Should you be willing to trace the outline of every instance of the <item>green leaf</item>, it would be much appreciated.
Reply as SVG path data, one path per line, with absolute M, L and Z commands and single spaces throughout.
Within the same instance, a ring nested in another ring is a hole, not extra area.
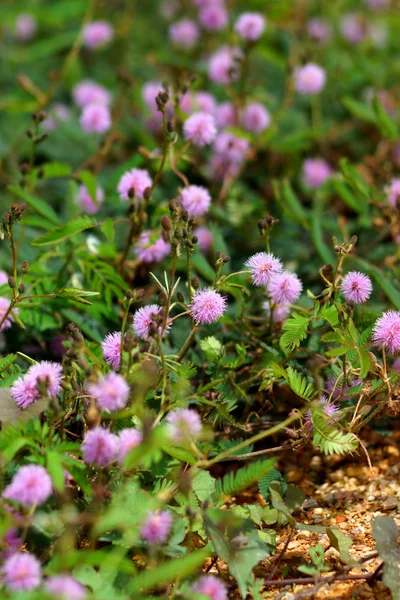
M 216 480 L 212 477 L 208 471 L 202 470 L 197 473 L 192 482 L 192 488 L 200 502 L 204 502 L 206 500 L 211 498 L 215 490 Z
M 9 191 L 25 202 L 27 205 L 32 207 L 39 214 L 47 219 L 54 224 L 59 224 L 60 220 L 58 216 L 50 205 L 46 202 L 26 192 L 20 187 L 12 185 L 8 187 Z
M 65 479 L 64 470 L 62 462 L 62 458 L 59 453 L 55 451 L 50 450 L 46 452 L 47 458 L 46 462 L 47 468 L 53 482 L 54 487 L 60 493 L 64 491 L 65 485 Z
M 394 520 L 389 517 L 383 516 L 377 516 L 372 527 L 372 534 L 376 543 L 376 548 L 380 558 L 384 561 L 383 581 L 391 591 L 393 600 L 400 600 L 400 576 L 399 553 L 399 545 L 397 541 L 399 534 L 398 528 Z
M 370 123 L 376 124 L 376 117 L 373 110 L 367 105 L 360 102 L 356 100 L 351 97 L 345 96 L 342 100 L 343 105 L 355 116 L 361 120 L 366 121 Z
M 354 346 L 353 344 L 349 345 L 342 346 L 334 348 L 326 352 L 326 356 L 332 358 L 341 356 L 352 350 L 354 350 Z
M 96 205 L 97 203 L 97 198 L 96 194 L 97 190 L 96 178 L 92 172 L 87 170 L 79 171 L 78 178 L 83 184 L 86 188 L 91 198 Z
M 82 304 L 91 305 L 93 304 L 90 301 L 86 300 L 86 297 L 91 296 L 96 296 L 100 295 L 99 292 L 88 291 L 70 287 L 64 287 L 59 289 L 55 293 L 55 297 L 66 298 Z
M 32 242 L 32 245 L 37 246 L 52 245 L 61 242 L 70 237 L 87 229 L 94 227 L 97 223 L 95 219 L 86 215 L 84 216 L 72 221 L 65 225 L 60 226 L 47 232 Z
M 324 416 L 320 410 L 312 410 L 312 419 L 314 431 L 313 440 L 313 445 L 326 455 L 330 455 L 337 454 L 341 455 L 353 452 L 358 446 L 358 441 L 355 435 L 351 433 L 346 433 L 337 428 L 338 427 L 329 423 L 325 414 Z
M 301 341 L 307 337 L 307 332 L 310 320 L 309 318 L 294 312 L 291 317 L 284 322 L 282 328 L 284 332 L 280 339 L 280 346 L 285 352 L 292 350 L 300 345 Z
M 223 346 L 219 340 L 213 336 L 210 336 L 200 341 L 200 348 L 206 355 L 207 360 L 214 362 L 218 360 L 222 353 Z
M 308 223 L 307 214 L 302 204 L 294 192 L 290 184 L 287 180 L 280 182 L 274 179 L 273 184 L 274 192 L 277 200 L 281 205 L 284 212 L 294 220 L 308 229 Z
M 115 235 L 115 231 L 113 219 L 111 217 L 106 219 L 101 227 L 101 230 L 104 235 L 109 243 L 112 243 L 114 239 Z
M 320 201 L 315 201 L 313 209 L 311 213 L 311 237 L 313 241 L 315 247 L 322 261 L 326 264 L 333 263 L 334 259 L 333 253 L 331 249 L 327 244 L 324 239 L 322 224 L 322 218 L 323 206 Z
M 197 373 L 197 368 L 194 364 L 194 363 L 189 361 L 189 362 L 182 364 L 178 365 L 176 368 L 176 372 L 178 377 L 185 380 L 189 380 L 194 377 Z
M 375 113 L 378 126 L 383 136 L 387 138 L 392 141 L 398 140 L 399 135 L 399 131 L 396 123 L 393 119 L 388 113 L 385 109 L 382 104 L 379 100 L 377 96 L 375 96 L 372 102 Z
M 72 174 L 72 170 L 69 164 L 58 162 L 48 162 L 43 167 L 43 179 L 59 178 L 63 178 L 68 177 Z
M 353 543 L 352 539 L 344 534 L 340 529 L 332 528 L 327 528 L 326 532 L 328 536 L 331 546 L 339 552 L 341 560 L 347 564 L 356 567 L 360 567 L 360 564 L 350 555 L 349 550 Z
M 275 463 L 275 459 L 264 459 L 249 464 L 249 465 L 239 469 L 235 472 L 229 472 L 221 479 L 217 480 L 216 487 L 213 497 L 213 502 L 218 502 L 218 501 L 222 495 L 228 496 L 248 488 L 260 479 L 274 468 Z

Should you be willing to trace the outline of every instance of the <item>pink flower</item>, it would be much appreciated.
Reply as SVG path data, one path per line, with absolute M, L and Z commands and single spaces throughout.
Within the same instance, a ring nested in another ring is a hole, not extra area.
M 143 540 L 150 544 L 156 543 L 157 544 L 163 544 L 167 539 L 172 526 L 172 517 L 170 511 L 161 511 L 163 512 L 151 513 L 149 514 L 141 529 L 141 536 Z
M 381 317 L 376 322 L 372 334 L 372 339 L 375 344 L 383 349 L 387 349 L 389 353 L 394 354 L 400 351 L 400 312 L 391 310 L 383 313 Z
M 290 304 L 297 300 L 301 293 L 303 287 L 301 281 L 296 274 L 285 271 L 284 272 L 276 275 L 271 279 L 268 285 L 268 290 L 272 300 L 276 304 Z
M 274 306 L 273 312 L 273 323 L 281 323 L 285 321 L 288 317 L 290 313 L 290 305 L 284 304 Z M 263 307 L 265 311 L 268 319 L 270 316 L 270 303 L 271 302 L 267 301 L 263 303 Z
M 230 102 L 225 102 L 217 106 L 215 113 L 215 118 L 217 126 L 221 129 L 228 127 L 233 127 L 236 121 L 235 114 L 235 110 L 233 104 Z
M 36 380 L 30 377 L 29 377 L 27 373 L 24 377 L 20 377 L 15 381 L 11 387 L 10 393 L 18 407 L 21 409 L 25 409 L 33 403 L 39 398 L 39 393 L 36 386 Z
M 130 452 L 130 450 L 140 444 L 142 440 L 142 433 L 138 430 L 134 428 L 126 428 L 121 430 L 119 434 L 119 450 L 118 459 L 119 463 L 123 464 L 124 459 L 126 455 Z
M 171 440 L 176 444 L 181 444 L 194 439 L 198 438 L 202 428 L 201 420 L 198 412 L 192 409 L 184 408 L 183 408 L 170 411 L 166 419 L 169 426 L 169 432 Z
M 35 18 L 32 14 L 26 13 L 22 13 L 17 16 L 16 20 L 15 25 L 16 36 L 19 41 L 28 41 L 33 37 L 37 30 L 37 22 Z
M 202 324 L 209 324 L 218 321 L 223 315 L 227 306 L 226 298 L 224 297 L 216 291 L 210 288 L 204 288 L 196 291 L 192 299 L 190 306 L 190 313 L 196 322 Z
M 259 134 L 266 130 L 269 126 L 271 121 L 270 115 L 266 108 L 260 103 L 252 103 L 245 108 L 242 120 L 244 128 L 248 131 Z
M 62 366 L 58 363 L 47 361 L 40 361 L 29 368 L 27 375 L 34 380 L 37 386 L 41 384 L 46 387 L 46 396 L 55 397 L 61 390 L 61 384 L 63 372 Z
M 9 278 L 8 274 L 4 271 L 0 270 L 0 286 L 7 284 L 8 284 L 8 278 Z
M 194 104 L 198 111 L 214 115 L 217 107 L 217 103 L 213 95 L 208 92 L 202 91 L 197 91 L 194 97 Z
M 370 278 L 366 275 L 359 272 L 353 271 L 348 273 L 347 273 L 342 282 L 341 288 L 346 300 L 355 303 L 363 303 L 370 297 L 372 290 L 372 284 Z
M 211 248 L 213 244 L 213 234 L 207 228 L 202 226 L 195 229 L 194 234 L 198 239 L 198 243 L 200 248 L 203 253 L 208 253 Z
M 99 185 L 96 189 L 96 203 L 92 198 L 89 193 L 85 185 L 81 185 L 79 188 L 77 199 L 81 206 L 84 211 L 89 214 L 95 214 L 100 208 L 100 206 L 104 200 L 104 191 Z
M 103 352 L 103 357 L 107 363 L 111 365 L 113 369 L 117 370 L 120 364 L 121 348 L 121 332 L 117 331 L 107 335 L 101 344 Z
M 226 132 L 222 132 L 217 138 L 213 146 L 213 149 L 217 155 L 220 155 L 230 163 L 238 164 L 242 162 L 245 158 L 249 148 L 249 143 L 246 139 L 237 137 L 233 134 Z
M 24 506 L 29 507 L 43 504 L 52 494 L 53 488 L 51 479 L 46 469 L 39 465 L 30 464 L 22 467 L 16 472 L 12 479 L 10 484 L 6 487 L 3 493 L 4 498 L 15 501 Z
M 307 29 L 308 33 L 313 39 L 317 41 L 321 44 L 325 44 L 331 36 L 332 32 L 330 27 L 327 22 L 322 19 L 316 17 L 310 20 L 307 24 Z
M 84 29 L 83 36 L 84 43 L 87 47 L 92 48 L 97 48 L 106 44 L 112 40 L 114 33 L 114 29 L 108 22 L 104 21 L 94 21 L 94 22 L 87 24 Z
M 210 598 L 210 600 L 228 600 L 228 596 L 227 589 L 224 583 L 214 575 L 205 575 L 198 579 L 196 583 L 192 586 L 192 590 Z
M 242 39 L 249 41 L 255 41 L 259 39 L 264 32 L 266 23 L 264 18 L 261 14 L 253 12 L 248 12 L 240 15 L 235 24 L 235 30 Z
M 396 371 L 400 371 L 400 357 L 398 357 L 393 361 L 392 366 L 392 370 Z
M 83 459 L 87 463 L 99 467 L 103 467 L 112 463 L 116 460 L 119 449 L 119 442 L 118 437 L 102 427 L 98 426 L 88 431 L 83 441 L 82 446 Z
M 321 159 L 315 159 L 309 158 L 304 160 L 302 169 L 303 171 L 303 178 L 305 185 L 314 189 L 318 188 L 328 179 L 332 176 L 333 172 L 329 164 L 325 160 Z
M 184 209 L 188 212 L 189 216 L 200 216 L 204 214 L 208 211 L 211 201 L 211 197 L 207 189 L 203 187 L 195 185 L 191 185 L 181 190 L 179 199 Z
M 79 107 L 82 108 L 92 104 L 101 104 L 107 106 L 111 103 L 111 96 L 110 92 L 100 85 L 90 80 L 84 80 L 74 86 L 72 93 L 75 104 Z
M 200 9 L 199 15 L 199 19 L 204 28 L 208 31 L 219 31 L 227 27 L 228 21 L 228 14 L 225 7 L 222 3 L 218 3 L 207 4 Z
M 389 6 L 391 2 L 391 0 L 365 0 L 367 5 L 372 9 L 375 10 L 379 10 L 385 8 Z
M 248 259 L 244 265 L 250 269 L 252 277 L 253 284 L 257 286 L 266 286 L 274 276 L 280 274 L 283 268 L 280 259 L 273 256 L 273 254 L 264 252 L 259 252 Z
M 53 131 L 57 129 L 60 122 L 68 121 L 71 117 L 72 114 L 69 108 L 63 104 L 55 104 L 50 108 L 48 117 L 43 121 L 43 126 L 46 131 Z
M 96 400 L 98 407 L 102 410 L 113 412 L 123 409 L 126 405 L 130 394 L 130 388 L 128 384 L 122 376 L 112 372 L 106 375 L 101 377 L 96 383 L 92 383 L 88 386 L 89 392 Z
M 232 161 L 229 157 L 216 154 L 214 154 L 211 159 L 209 165 L 209 173 L 211 178 L 221 181 L 226 177 L 236 177 L 240 171 L 241 163 Z
M 5 320 L 0 327 L 0 331 L 11 327 L 11 326 L 14 321 L 14 315 L 18 315 L 19 309 L 14 307 L 8 315 Z M 3 318 L 10 306 L 10 299 L 0 296 L 0 322 Z
M 212 55 L 209 61 L 209 77 L 213 82 L 224 85 L 229 83 L 238 77 L 239 73 L 239 62 L 242 57 L 241 51 L 237 48 L 232 48 L 225 46 L 223 46 Z
M 192 115 L 184 122 L 184 134 L 186 139 L 191 141 L 196 145 L 200 147 L 211 143 L 215 138 L 217 132 L 213 116 L 207 113 L 199 112 Z
M 390 205 L 391 204 L 392 208 L 395 208 L 400 198 L 400 178 L 394 178 L 389 185 L 385 189 Z
M 143 307 L 137 310 L 134 315 L 133 324 L 134 331 L 136 335 L 142 339 L 147 340 L 151 335 L 150 329 L 152 325 L 157 325 L 156 320 L 157 316 L 161 310 L 161 307 L 156 304 L 152 304 Z M 159 335 L 166 335 L 169 328 L 168 324 L 163 333 L 163 330 L 161 324 L 158 328 Z
M 330 424 L 334 423 L 337 419 L 339 415 L 337 414 L 340 410 L 340 407 L 334 402 L 329 402 L 326 396 L 321 396 L 318 401 L 318 405 L 322 408 L 322 412 L 329 417 L 333 417 L 327 422 Z M 308 429 L 311 430 L 314 428 L 312 417 L 312 411 L 311 409 L 306 412 L 305 422 Z
M 196 44 L 198 40 L 199 36 L 199 30 L 197 24 L 193 20 L 189 19 L 184 19 L 171 25 L 169 29 L 169 36 L 174 45 L 185 49 L 189 49 L 193 48 Z
M 315 63 L 307 63 L 305 66 L 296 68 L 293 75 L 296 90 L 301 94 L 316 94 L 320 92 L 324 86 L 326 81 L 326 73 L 324 69 Z
M 161 237 L 154 241 L 152 232 L 148 231 L 144 231 L 140 236 L 136 246 L 136 254 L 139 259 L 140 260 L 145 263 L 157 263 L 167 256 L 169 256 L 171 251 L 170 244 Z
M 4 562 L 2 570 L 3 572 L 4 583 L 7 588 L 17 591 L 23 591 L 35 589 L 40 585 L 41 577 L 41 567 L 39 561 L 32 555 L 26 552 L 20 552 L 12 555 Z
M 365 37 L 366 31 L 363 25 L 357 16 L 353 14 L 347 14 L 341 19 L 340 26 L 340 30 L 344 38 L 349 42 L 354 45 L 360 43 Z
M 85 106 L 80 117 L 80 123 L 84 131 L 90 133 L 104 133 L 110 129 L 112 124 L 110 111 L 109 111 L 108 107 L 101 104 L 90 104 Z
M 158 108 L 157 110 L 156 98 L 160 92 L 164 92 L 166 91 L 163 86 L 161 82 L 154 81 L 150 81 L 145 84 L 142 89 L 142 96 L 143 100 L 146 105 L 153 113 L 157 114 Z
M 57 596 L 58 600 L 84 600 L 86 597 L 86 590 L 82 584 L 69 575 L 56 575 L 48 578 L 45 584 L 45 588 L 49 593 L 51 595 Z
M 3 559 L 8 558 L 13 554 L 16 553 L 23 544 L 23 539 L 19 536 L 17 527 L 13 527 L 7 531 L 3 536 L 2 542 L 2 546 L 5 545 L 5 548 L 1 554 Z
M 136 197 L 142 199 L 146 189 L 152 187 L 152 181 L 147 170 L 141 169 L 133 168 L 122 175 L 117 188 L 121 199 L 127 201 L 131 199 L 129 194 L 132 194 Z

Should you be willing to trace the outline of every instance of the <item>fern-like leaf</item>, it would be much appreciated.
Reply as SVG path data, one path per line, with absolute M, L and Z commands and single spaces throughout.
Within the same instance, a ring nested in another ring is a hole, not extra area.
M 309 318 L 296 313 L 294 313 L 291 318 L 288 319 L 284 322 L 283 327 L 284 332 L 280 339 L 280 347 L 286 352 L 294 349 L 300 345 L 301 341 L 307 337 L 307 332 L 310 320 Z
M 313 445 L 326 455 L 331 455 L 336 454 L 343 455 L 347 453 L 351 453 L 358 447 L 358 441 L 355 435 L 350 432 L 346 433 L 341 430 L 335 425 L 330 424 L 324 416 L 317 412 L 313 412 L 312 419 L 314 430 Z
M 221 479 L 217 481 L 215 491 L 212 497 L 213 501 L 217 503 L 222 494 L 228 496 L 248 488 L 258 481 L 273 469 L 275 464 L 274 459 L 267 459 L 254 462 L 245 467 L 241 468 L 237 471 L 228 473 Z

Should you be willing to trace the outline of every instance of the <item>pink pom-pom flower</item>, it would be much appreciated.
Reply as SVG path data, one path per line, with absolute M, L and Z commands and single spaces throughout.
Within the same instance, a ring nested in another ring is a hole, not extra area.
M 197 290 L 193 296 L 190 306 L 190 313 L 196 322 L 202 324 L 209 324 L 218 321 L 223 315 L 227 306 L 226 298 L 216 291 L 210 288 L 202 288 L 204 289 Z
M 302 171 L 303 180 L 305 184 L 309 187 L 316 189 L 320 187 L 324 182 L 332 176 L 333 172 L 329 164 L 325 160 L 321 159 L 316 159 L 308 158 L 303 162 Z
M 300 297 L 303 286 L 301 281 L 296 274 L 286 271 L 276 275 L 271 279 L 268 285 L 268 290 L 271 298 L 274 304 L 291 304 Z
M 84 131 L 90 133 L 97 133 L 101 134 L 104 133 L 110 129 L 112 124 L 110 111 L 108 107 L 101 104 L 89 104 L 84 107 L 80 119 L 81 126 Z
M 313 95 L 319 93 L 325 85 L 326 79 L 326 72 L 322 67 L 314 63 L 309 63 L 301 67 L 296 68 L 293 75 L 296 90 L 301 94 L 309 94 Z
M 169 29 L 169 36 L 171 40 L 174 45 L 185 49 L 189 49 L 193 48 L 196 44 L 198 40 L 199 36 L 199 30 L 197 24 L 193 20 L 189 19 L 184 19 L 171 25 Z
M 270 115 L 266 108 L 260 103 L 250 103 L 244 110 L 242 121 L 243 125 L 246 130 L 250 132 L 259 134 L 266 130 L 269 126 L 271 121 Z
M 260 252 L 252 256 L 246 261 L 245 266 L 248 267 L 251 273 L 253 284 L 257 286 L 266 286 L 274 276 L 282 272 L 283 268 L 280 259 L 275 257 L 272 253 Z
M 82 443 L 82 448 L 83 458 L 86 463 L 99 467 L 103 467 L 112 463 L 116 460 L 119 449 L 119 442 L 118 437 L 102 427 L 98 426 L 93 429 L 88 431 Z
M 143 263 L 156 263 L 161 261 L 170 254 L 171 249 L 170 244 L 161 237 L 155 240 L 152 231 L 143 231 L 139 238 L 135 250 L 137 256 Z
M 104 200 L 104 191 L 99 185 L 96 189 L 96 203 L 93 199 L 89 193 L 85 185 L 80 185 L 78 193 L 77 200 L 81 206 L 84 211 L 89 214 L 95 214 L 100 208 L 100 206 Z
M 131 199 L 132 195 L 143 200 L 144 191 L 148 188 L 152 188 L 152 180 L 147 170 L 134 168 L 124 173 L 120 180 L 117 188 L 121 199 L 127 201 Z
M 189 216 L 199 216 L 204 215 L 208 211 L 211 201 L 211 197 L 207 189 L 201 186 L 191 185 L 181 191 L 179 199 L 184 209 L 188 212 Z
M 345 40 L 354 45 L 358 44 L 363 41 L 366 35 L 366 30 L 363 24 L 360 20 L 357 15 L 353 14 L 348 14 L 343 16 L 340 23 L 340 30 L 342 35 Z
M 87 595 L 85 587 L 70 575 L 58 575 L 47 578 L 45 585 L 47 592 L 60 600 L 84 600 Z
M 202 226 L 195 229 L 194 234 L 198 239 L 198 244 L 200 248 L 203 253 L 208 253 L 212 247 L 213 243 L 213 236 L 212 232 L 205 227 Z
M 217 132 L 215 121 L 212 115 L 202 112 L 192 114 L 185 122 L 184 125 L 184 134 L 186 139 L 191 141 L 196 145 L 201 147 L 213 142 L 216 136 Z
M 150 544 L 163 544 L 167 539 L 172 526 L 172 514 L 168 511 L 163 511 L 159 512 L 154 512 L 150 513 L 141 528 L 141 536 L 143 540 Z
M 22 13 L 17 16 L 15 24 L 15 30 L 16 36 L 19 41 L 24 42 L 29 40 L 33 37 L 37 30 L 37 22 L 35 18 L 32 14 L 26 13 Z
M 95 21 L 86 25 L 83 32 L 83 36 L 84 44 L 88 47 L 94 49 L 103 46 L 109 42 L 110 42 L 113 37 L 114 33 L 114 29 L 108 22 L 104 21 Z
M 280 304 L 273 307 L 273 323 L 283 323 L 288 317 L 290 313 L 290 305 L 284 304 Z M 263 307 L 265 311 L 267 318 L 271 317 L 270 316 L 271 312 L 270 301 L 263 302 Z
M 107 106 L 111 103 L 111 96 L 110 92 L 100 85 L 90 80 L 84 80 L 74 86 L 72 93 L 75 104 L 82 109 L 87 106 L 93 104 L 101 104 Z
M 217 127 L 221 129 L 229 127 L 234 127 L 236 118 L 235 115 L 235 110 L 233 104 L 230 102 L 224 102 L 217 106 L 215 113 L 215 118 Z
M 229 84 L 232 80 L 237 79 L 239 74 L 238 63 L 242 57 L 241 51 L 237 48 L 232 48 L 224 46 L 219 49 L 210 57 L 209 64 L 209 76 L 212 81 L 218 84 L 224 85 Z
M 210 31 L 219 31 L 227 27 L 228 21 L 228 14 L 226 8 L 222 2 L 216 2 L 214 3 L 207 4 L 201 8 L 199 14 L 199 18 L 200 22 L 205 30 Z
M 2 569 L 4 584 L 7 588 L 16 591 L 27 591 L 35 589 L 40 585 L 41 579 L 41 567 L 39 561 L 32 555 L 26 552 L 12 554 L 4 563 Z
M 126 428 L 121 430 L 119 434 L 119 444 L 118 463 L 122 464 L 126 455 L 135 447 L 141 443 L 142 439 L 142 433 L 138 430 L 134 428 Z
M 395 208 L 400 198 L 400 178 L 394 178 L 391 182 L 385 189 L 389 203 L 391 204 L 392 208 Z
M 228 600 L 228 594 L 226 586 L 220 579 L 213 575 L 205 575 L 198 579 L 192 587 L 193 592 L 198 592 L 207 597 L 211 600 Z
M 22 409 L 26 408 L 35 401 L 41 397 L 47 396 L 54 397 L 61 391 L 62 372 L 62 366 L 58 363 L 47 361 L 42 361 L 30 367 L 25 375 L 17 379 L 10 388 L 11 395 L 18 406 Z
M 370 297 L 372 290 L 372 284 L 370 278 L 366 275 L 359 272 L 353 271 L 346 274 L 342 281 L 341 288 L 346 300 L 355 303 L 364 303 Z
M 307 24 L 307 31 L 311 38 L 312 38 L 321 44 L 325 44 L 331 36 L 332 32 L 330 27 L 327 22 L 317 17 L 310 20 Z
M 121 332 L 117 331 L 107 335 L 101 344 L 103 352 L 103 357 L 107 363 L 111 365 L 113 369 L 117 370 L 120 364 L 121 350 Z
M 39 465 L 32 464 L 21 467 L 13 477 L 11 482 L 5 489 L 3 493 L 4 498 L 15 501 L 24 506 L 28 507 L 43 504 L 49 498 L 52 493 L 53 489 L 51 478 L 45 468 Z
M 90 394 L 94 397 L 99 408 L 106 411 L 113 412 L 123 409 L 126 405 L 129 398 L 130 390 L 129 386 L 123 377 L 115 373 L 111 372 L 102 377 L 95 383 L 91 383 L 88 387 Z
M 169 434 L 172 441 L 177 444 L 180 444 L 197 438 L 201 432 L 202 428 L 201 420 L 199 414 L 195 410 L 186 408 L 174 409 L 169 413 L 166 420 L 169 426 Z
M 152 326 L 157 326 L 156 320 L 158 315 L 162 308 L 156 304 L 153 304 L 142 307 L 135 312 L 133 320 L 133 326 L 135 334 L 142 339 L 147 340 L 151 335 L 151 330 Z M 158 335 L 166 335 L 169 328 L 168 323 L 163 332 L 162 326 L 158 324 Z
M 375 344 L 380 347 L 387 350 L 390 354 L 394 354 L 400 351 L 400 312 L 391 310 L 383 313 L 381 317 L 376 322 L 372 334 L 372 339 Z
M 266 23 L 264 18 L 261 14 L 253 12 L 248 12 L 240 15 L 235 24 L 235 30 L 242 39 L 253 42 L 259 39 L 264 32 Z

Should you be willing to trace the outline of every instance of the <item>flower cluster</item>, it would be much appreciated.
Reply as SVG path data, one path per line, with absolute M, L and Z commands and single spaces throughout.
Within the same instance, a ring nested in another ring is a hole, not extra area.
M 40 398 L 48 396 L 54 398 L 61 391 L 62 371 L 61 365 L 57 363 L 46 361 L 42 361 L 31 366 L 23 377 L 18 378 L 13 384 L 11 388 L 11 395 L 19 408 L 24 409 Z

